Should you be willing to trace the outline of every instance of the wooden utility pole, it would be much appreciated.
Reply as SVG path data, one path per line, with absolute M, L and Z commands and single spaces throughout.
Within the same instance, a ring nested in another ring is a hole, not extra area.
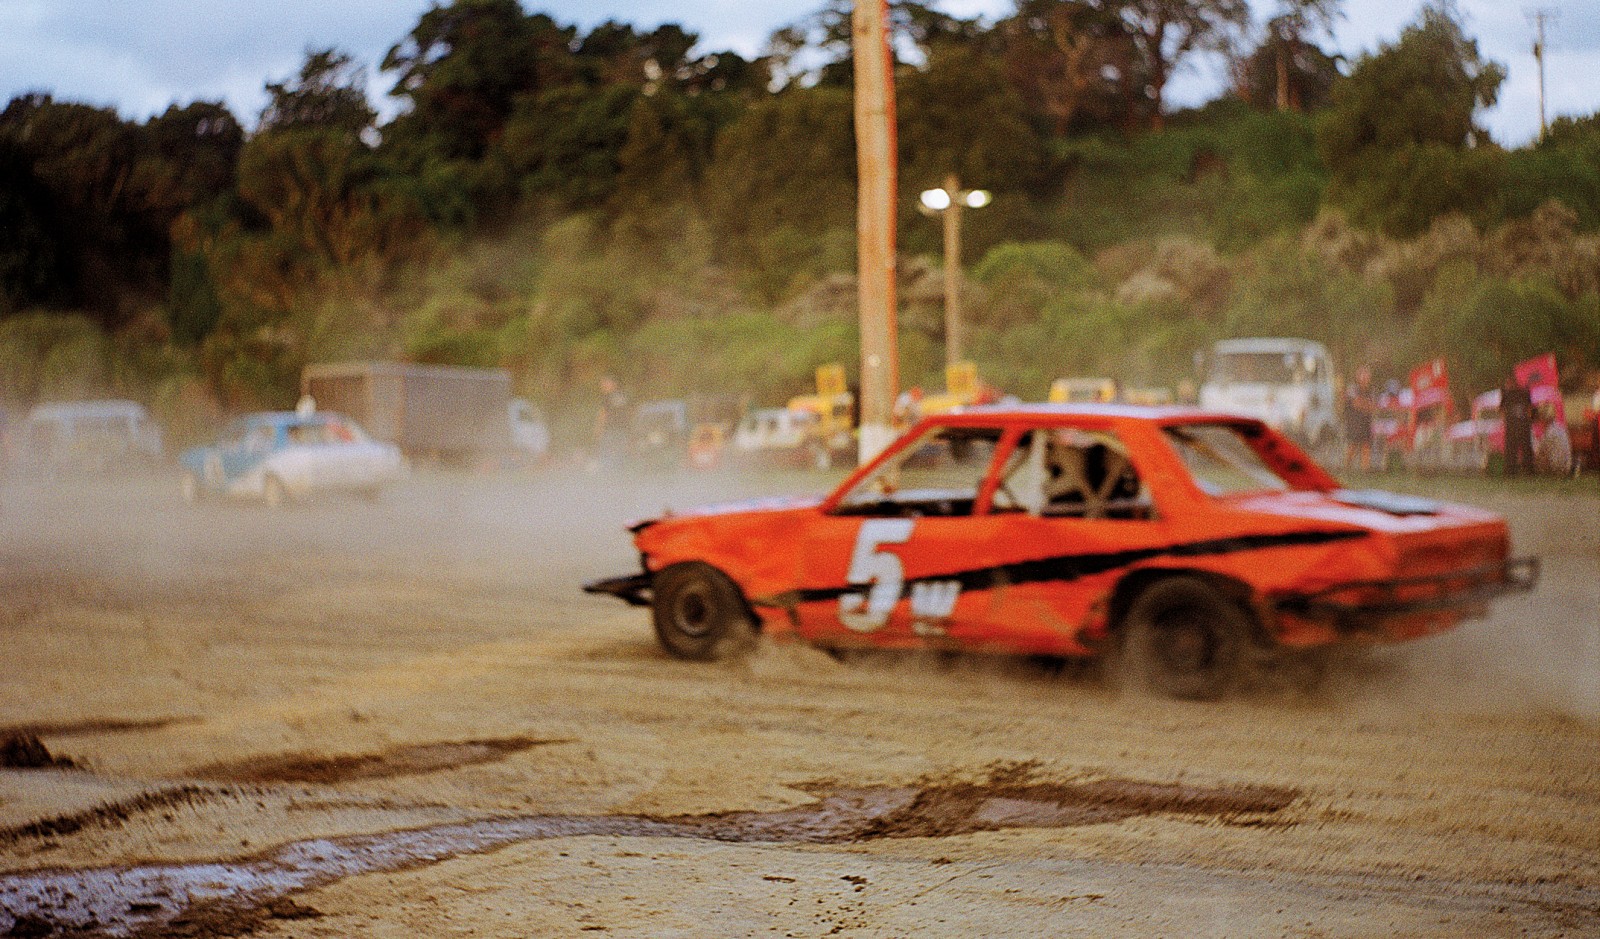
M 858 163 L 858 285 L 862 361 L 859 454 L 864 464 L 893 442 L 892 408 L 898 389 L 895 282 L 896 213 L 895 102 L 888 22 L 888 0 L 855 0 L 852 21 L 855 92 L 855 121 Z

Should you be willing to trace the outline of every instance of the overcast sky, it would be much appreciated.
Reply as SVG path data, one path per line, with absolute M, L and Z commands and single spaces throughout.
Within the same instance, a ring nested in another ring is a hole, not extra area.
M 385 52 L 413 27 L 431 0 L 0 0 L 0 102 L 29 91 L 49 91 L 59 99 L 116 107 L 125 117 L 143 119 L 175 102 L 223 99 L 246 126 L 252 126 L 264 102 L 264 83 L 295 75 L 309 48 L 332 46 L 352 54 L 371 69 L 374 104 L 389 114 L 395 105 L 382 98 L 392 83 L 376 69 Z M 1549 115 L 1585 116 L 1600 111 L 1600 4 L 1592 0 L 1458 0 L 1469 33 L 1478 39 L 1481 53 L 1508 68 L 1500 104 L 1483 118 L 1496 140 L 1510 147 L 1528 143 L 1538 130 L 1538 79 L 1531 51 L 1533 10 L 1550 10 L 1546 83 Z M 523 6 L 586 29 L 611 18 L 645 28 L 672 21 L 701 36 L 702 50 L 732 49 L 748 56 L 758 55 L 769 32 L 820 7 L 818 0 L 525 0 Z M 1404 26 L 1416 20 L 1422 0 L 1344 0 L 1345 18 L 1337 24 L 1332 47 L 1351 57 L 1396 39 Z M 1172 105 L 1196 104 L 1216 96 L 1224 81 L 1220 62 L 1191 62 L 1170 88 Z M 1013 7 L 1011 0 L 943 0 L 933 5 L 958 16 L 999 16 Z M 1258 15 L 1270 12 L 1271 0 L 1252 0 Z

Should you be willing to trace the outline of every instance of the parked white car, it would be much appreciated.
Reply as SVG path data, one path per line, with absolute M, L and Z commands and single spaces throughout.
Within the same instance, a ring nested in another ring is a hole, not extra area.
M 214 445 L 188 449 L 179 457 L 184 469 L 182 493 L 191 502 L 214 494 L 260 498 L 272 507 L 322 491 L 346 491 L 376 497 L 384 487 L 403 477 L 406 465 L 397 446 L 372 439 L 351 418 L 334 413 L 263 412 L 242 417 L 231 424 Z
M 749 463 L 826 467 L 829 453 L 817 439 L 814 431 L 819 418 L 815 412 L 784 408 L 765 408 L 747 412 L 735 427 L 731 444 L 733 458 Z

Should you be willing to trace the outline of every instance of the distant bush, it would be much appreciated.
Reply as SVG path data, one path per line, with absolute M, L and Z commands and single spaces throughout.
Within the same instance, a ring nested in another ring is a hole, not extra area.
M 73 314 L 29 313 L 0 320 L 0 399 L 19 403 L 103 396 L 110 392 L 111 338 L 86 316 Z

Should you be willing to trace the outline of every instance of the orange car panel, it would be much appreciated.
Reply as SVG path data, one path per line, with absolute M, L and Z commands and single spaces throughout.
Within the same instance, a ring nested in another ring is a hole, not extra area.
M 1123 588 L 1164 572 L 1195 573 L 1224 580 L 1240 593 L 1270 640 L 1287 647 L 1345 641 L 1398 641 L 1436 632 L 1482 611 L 1488 597 L 1531 586 L 1536 567 L 1513 568 L 1505 520 L 1483 510 L 1380 493 L 1350 493 L 1289 440 L 1256 421 L 1169 407 L 1066 405 L 983 408 L 925 419 L 878 459 L 860 468 L 827 498 L 758 500 L 696 509 L 643 523 L 634 529 L 645 573 L 590 586 L 637 602 L 652 573 L 688 560 L 711 564 L 734 580 L 769 632 L 787 632 L 826 646 L 922 647 L 1071 655 L 1093 654 L 1106 640 Z M 1140 487 L 1141 508 L 1121 517 L 1062 517 L 999 502 L 1010 486 L 1001 473 L 1022 463 L 1027 442 L 1071 435 L 1108 435 L 1121 445 Z M 853 507 L 845 499 L 931 433 L 984 435 L 994 445 L 970 506 L 952 514 Z M 1172 442 L 1172 430 L 1222 428 L 1268 467 L 1281 484 L 1232 494 L 1210 494 Z

